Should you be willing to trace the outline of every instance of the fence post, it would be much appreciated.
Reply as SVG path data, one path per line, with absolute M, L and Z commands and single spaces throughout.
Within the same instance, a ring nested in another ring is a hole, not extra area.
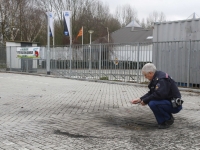
M 50 31 L 49 24 L 50 26 L 49 12 L 47 14 L 47 24 L 48 22 L 47 27 L 47 54 L 46 63 L 46 67 L 47 75 L 50 75 L 50 34 L 49 36 Z
M 89 72 L 91 72 L 91 67 L 92 69 L 91 64 L 92 66 L 91 61 L 91 56 L 92 58 L 91 54 L 92 56 L 91 51 L 91 41 L 89 47 L 90 47 L 89 56 Z M 91 37 L 91 34 L 90 35 Z M 91 38 L 90 37 L 90 39 L 91 39 Z
M 187 64 L 188 62 L 187 67 L 187 87 L 189 87 L 190 81 L 190 62 L 191 48 L 191 39 L 189 42 L 189 49 L 188 54 L 188 58 L 187 62 L 188 60 Z
M 99 56 L 99 77 L 101 77 L 101 43 L 100 43 Z
M 11 62 L 12 58 L 11 53 L 12 55 L 11 50 L 11 45 L 10 47 L 10 71 L 12 71 L 12 60 Z
M 70 44 L 70 76 L 71 78 L 72 68 L 72 44 Z
M 30 60 L 26 59 L 26 71 L 28 74 L 29 70 L 29 65 L 28 61 Z
M 140 43 L 138 43 L 137 54 L 137 83 L 139 83 L 139 55 Z

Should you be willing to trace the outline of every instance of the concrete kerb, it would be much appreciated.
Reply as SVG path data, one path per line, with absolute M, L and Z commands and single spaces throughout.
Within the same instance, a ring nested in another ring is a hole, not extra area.
M 19 74 L 30 75 L 41 76 L 45 77 L 58 78 L 62 78 L 74 80 L 86 81 L 93 82 L 105 83 L 110 84 L 126 85 L 132 86 L 147 87 L 147 84 L 132 83 L 124 82 L 111 81 L 105 80 L 90 79 L 76 78 L 75 78 L 60 76 L 49 75 L 43 74 L 29 73 L 25 72 L 21 72 L 5 71 L 0 71 L 0 72 L 7 73 Z M 179 87 L 180 92 L 181 91 L 188 92 L 200 93 L 200 89 L 196 89 L 186 88 Z

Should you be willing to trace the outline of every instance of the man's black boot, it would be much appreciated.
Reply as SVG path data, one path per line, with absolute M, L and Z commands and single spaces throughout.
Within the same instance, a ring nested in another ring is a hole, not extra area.
M 175 119 L 174 118 L 172 114 L 170 120 L 167 120 L 165 123 L 169 125 L 172 125 L 173 124 Z
M 164 122 L 165 123 L 159 124 L 158 125 L 159 130 L 160 129 L 164 129 L 169 128 L 169 125 Z

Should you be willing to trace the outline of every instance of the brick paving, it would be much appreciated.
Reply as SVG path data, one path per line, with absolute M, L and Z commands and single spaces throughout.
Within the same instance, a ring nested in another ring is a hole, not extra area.
M 175 123 L 168 129 L 162 130 L 157 129 L 156 121 L 148 106 L 132 105 L 128 102 L 132 99 L 140 96 L 146 92 L 147 88 L 142 86 L 138 86 L 134 84 L 130 85 L 111 84 L 107 83 L 83 81 L 60 78 L 49 77 L 19 74 L 6 73 L 0 72 L 0 150 L 89 150 L 87 149 L 96 150 L 125 150 L 123 149 L 131 150 L 135 149 L 148 150 L 150 149 L 155 150 L 174 150 L 191 149 L 200 150 L 200 98 L 200 93 L 181 91 L 184 101 L 184 109 L 178 114 L 174 115 L 175 119 Z

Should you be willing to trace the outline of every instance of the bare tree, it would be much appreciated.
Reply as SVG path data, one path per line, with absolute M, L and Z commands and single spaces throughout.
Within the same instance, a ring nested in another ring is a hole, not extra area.
M 140 24 L 142 28 L 146 28 L 146 24 L 145 23 L 144 18 L 143 18 Z
M 138 21 L 137 12 L 136 10 L 129 5 L 128 4 L 123 6 L 118 6 L 116 9 L 115 14 L 115 18 L 120 22 L 122 27 L 126 26 L 127 24 L 134 20 Z
M 34 0 L 37 5 L 39 9 L 44 9 L 42 10 L 46 12 L 48 11 L 52 11 L 56 14 L 55 21 L 55 43 L 60 45 L 65 44 L 69 44 L 69 37 L 64 36 L 63 31 L 63 20 L 62 11 L 69 10 L 73 11 L 72 12 L 72 39 L 75 40 L 77 35 L 79 31 L 82 26 L 84 27 L 84 43 L 89 43 L 89 35 L 88 30 L 90 30 L 91 29 L 95 31 L 92 36 L 92 40 L 94 40 L 98 38 L 107 35 L 109 31 L 110 32 L 114 31 L 115 29 L 119 29 L 119 22 L 110 15 L 109 8 L 108 6 L 103 4 L 100 0 L 51 0 L 47 1 L 49 2 L 48 4 L 46 0 Z M 81 42 L 81 40 L 79 37 L 79 42 L 77 41 L 73 41 L 77 43 Z
M 155 11 L 152 13 L 150 13 L 148 18 L 146 18 L 146 23 L 145 27 L 147 28 L 151 28 L 152 27 L 154 22 L 161 22 L 166 21 L 166 18 L 164 13 L 163 12 L 159 12 L 161 13 Z
M 17 1 L 13 0 L 1 0 L 0 7 L 0 11 L 1 15 L 0 13 L 1 19 L 0 17 L 1 23 L 1 32 L 4 38 L 2 39 L 7 40 L 14 40 L 14 38 L 16 37 L 16 33 L 19 31 L 15 30 L 18 28 L 16 28 L 18 24 L 16 17 L 17 14 L 18 16 L 17 10 L 18 12 L 19 5 Z
M 3 44 L 5 40 L 5 38 L 8 39 L 7 34 L 9 33 L 7 33 L 9 29 L 8 25 L 9 21 L 10 20 L 6 19 L 9 15 L 9 13 L 7 9 L 5 9 L 9 6 L 6 6 L 10 4 L 5 0 L 1 0 L 0 3 L 0 16 L 1 30 L 0 28 L 1 32 L 1 40 Z
M 47 11 L 53 11 L 55 14 L 55 43 L 60 45 L 61 44 L 69 44 L 69 37 L 64 36 L 63 31 L 63 17 L 62 12 L 65 11 L 72 11 L 72 38 L 74 38 L 79 30 L 80 30 L 81 25 L 78 25 L 76 24 L 80 17 L 83 13 L 87 13 L 84 11 L 87 10 L 90 5 L 95 1 L 93 0 L 80 0 L 82 1 L 76 0 L 50 0 L 48 4 L 46 0 L 38 0 L 38 3 L 40 3 L 41 8 L 44 8 L 46 12 Z M 84 22 L 84 21 L 88 21 L 84 19 L 83 24 Z
M 69 44 L 69 37 L 64 36 L 63 31 L 63 20 L 62 11 L 71 10 L 72 12 L 72 35 L 73 39 L 76 37 L 79 31 L 82 26 L 84 27 L 84 43 L 89 43 L 89 35 L 88 30 L 92 29 L 96 32 L 93 33 L 92 40 L 105 36 L 109 38 L 107 35 L 112 32 L 120 28 L 119 20 L 114 17 L 110 14 L 109 7 L 99 0 L 47 0 L 0 0 L 0 22 L 1 26 L 0 31 L 2 34 L 4 40 L 15 40 L 35 42 L 39 42 L 42 44 L 46 44 L 47 33 L 47 17 L 46 12 L 50 11 L 54 12 L 55 16 L 55 43 L 60 45 L 61 44 Z
M 118 19 L 114 18 L 110 13 L 109 7 L 105 4 L 104 4 L 100 1 L 94 1 L 86 10 L 87 13 L 81 13 L 84 14 L 88 14 L 81 17 L 82 19 L 85 18 L 81 21 L 87 20 L 88 22 L 84 25 L 87 31 L 90 29 L 92 29 L 96 32 L 93 33 L 94 40 L 98 39 L 102 39 L 99 41 L 106 43 L 104 42 L 109 42 L 109 40 L 111 40 L 110 35 L 109 37 L 110 33 L 120 28 L 121 27 L 119 22 Z M 87 33 L 88 35 L 85 36 L 88 36 L 89 38 L 89 34 Z M 90 19 L 87 19 L 88 18 Z M 87 40 L 86 41 L 87 43 Z
M 42 9 L 38 8 L 37 7 L 35 2 L 33 0 L 32 2 L 29 0 L 20 0 L 21 9 L 19 10 L 23 13 L 20 13 L 21 19 L 20 19 L 21 21 L 19 29 L 20 29 L 22 35 L 21 35 L 20 39 L 23 40 L 32 42 L 36 41 L 36 40 L 43 31 L 45 29 L 46 25 L 46 15 L 44 11 Z
M 36 5 L 35 4 L 35 0 L 1 0 L 0 6 L 0 10 L 1 30 L 2 35 L 3 33 L 3 38 L 6 42 L 6 40 L 10 40 L 15 41 L 13 40 L 34 41 L 38 37 L 44 27 L 45 15 L 43 10 L 38 9 Z

